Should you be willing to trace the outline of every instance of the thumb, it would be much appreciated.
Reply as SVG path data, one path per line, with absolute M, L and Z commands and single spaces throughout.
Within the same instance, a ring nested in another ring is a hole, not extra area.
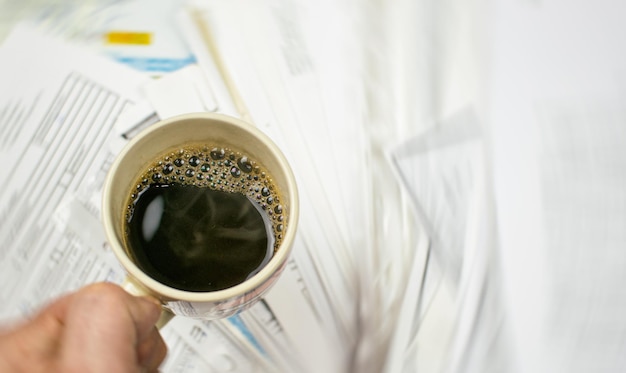
M 158 300 L 147 296 L 137 297 L 127 294 L 129 296 L 129 300 L 127 303 L 127 309 L 133 321 L 136 330 L 138 342 L 144 339 L 154 330 L 156 322 L 157 322 L 161 314 L 161 305 Z
M 117 285 L 102 283 L 89 286 L 72 295 L 66 308 L 66 313 L 64 318 L 65 328 L 63 339 L 63 362 L 68 371 L 112 372 L 135 372 L 139 367 L 139 360 L 137 349 L 142 340 L 146 338 L 154 328 L 154 324 L 160 315 L 160 307 L 154 302 L 146 298 L 133 297 Z

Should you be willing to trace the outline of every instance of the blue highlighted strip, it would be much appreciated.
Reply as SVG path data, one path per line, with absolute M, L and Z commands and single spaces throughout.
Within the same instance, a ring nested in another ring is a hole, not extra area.
M 262 355 L 267 356 L 265 351 L 254 337 L 250 331 L 245 324 L 237 314 L 228 318 L 227 320 L 241 332 L 245 337 Z
M 138 70 L 148 72 L 161 72 L 163 73 L 175 71 L 183 67 L 196 62 L 195 56 L 189 56 L 189 57 L 180 59 L 164 58 L 151 58 L 129 57 L 114 57 L 115 60 Z

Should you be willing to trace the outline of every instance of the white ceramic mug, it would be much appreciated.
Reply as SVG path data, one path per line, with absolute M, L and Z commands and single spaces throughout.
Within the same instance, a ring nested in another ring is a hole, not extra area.
M 145 129 L 131 140 L 117 157 L 110 169 L 104 184 L 102 213 L 105 232 L 109 243 L 116 256 L 127 272 L 124 288 L 136 295 L 148 295 L 159 299 L 164 307 L 159 326 L 163 325 L 174 315 L 206 319 L 217 319 L 233 315 L 257 302 L 275 282 L 284 269 L 294 241 L 298 222 L 298 194 L 294 176 L 284 155 L 268 137 L 255 127 L 239 119 L 223 115 L 210 113 L 192 113 L 164 120 Z M 263 165 L 280 191 L 285 220 L 285 228 L 280 245 L 268 263 L 254 276 L 234 286 L 221 290 L 205 292 L 191 292 L 170 287 L 150 277 L 134 261 L 125 245 L 123 222 L 130 194 L 139 176 L 149 163 L 165 152 L 180 148 L 191 143 L 221 144 L 238 150 Z

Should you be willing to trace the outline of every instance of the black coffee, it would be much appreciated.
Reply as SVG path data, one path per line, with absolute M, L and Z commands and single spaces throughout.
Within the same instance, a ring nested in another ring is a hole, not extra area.
M 168 286 L 182 290 L 198 292 L 221 290 L 241 283 L 261 270 L 271 258 L 281 241 L 284 221 L 283 209 L 277 190 L 271 179 L 260 165 L 240 153 L 227 148 L 190 146 L 173 153 L 169 153 L 154 161 L 141 176 L 129 198 L 128 211 L 125 218 L 126 246 L 138 266 L 152 278 Z

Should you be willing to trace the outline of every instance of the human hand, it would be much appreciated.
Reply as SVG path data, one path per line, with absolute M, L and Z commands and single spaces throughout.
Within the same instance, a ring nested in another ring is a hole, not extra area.
M 105 283 L 98 283 L 84 288 L 60 298 L 44 308 L 29 321 L 9 331 L 0 334 L 0 372 L 105 372 L 128 373 L 157 371 L 167 352 L 166 346 L 155 325 L 160 315 L 160 305 L 154 300 L 144 297 L 135 297 L 127 293 L 117 285 Z

